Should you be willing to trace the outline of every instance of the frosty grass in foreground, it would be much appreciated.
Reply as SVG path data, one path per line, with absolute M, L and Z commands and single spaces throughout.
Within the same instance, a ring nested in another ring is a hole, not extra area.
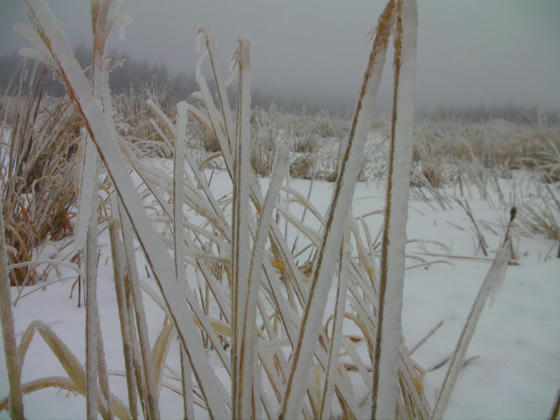
M 232 111 L 211 32 L 206 27 L 199 30 L 198 107 L 181 102 L 177 106 L 176 124 L 153 101 L 149 105 L 160 120 L 162 141 L 173 149 L 173 169 L 170 176 L 140 156 L 139 146 L 120 137 L 114 124 L 105 57 L 105 44 L 113 26 L 127 21 L 113 0 L 91 0 L 94 41 L 93 92 L 45 1 L 27 0 L 28 13 L 35 30 L 21 26 L 19 30 L 33 47 L 25 52 L 54 68 L 84 118 L 82 185 L 75 250 L 84 253 L 88 298 L 86 308 L 87 331 L 85 368 L 49 327 L 39 322 L 32 323 L 22 337 L 16 356 L 13 322 L 7 309 L 2 311 L 5 353 L 11 364 L 9 405 L 14 417 L 23 416 L 20 394 L 50 386 L 75 391 L 85 396 L 87 417 L 161 418 L 161 387 L 171 389 L 181 396 L 184 417 L 283 418 L 305 417 L 442 418 L 486 297 L 506 271 L 508 237 L 498 251 L 454 353 L 433 411 L 429 406 L 422 383 L 424 372 L 411 358 L 403 343 L 401 322 L 416 66 L 417 11 L 416 0 L 390 0 L 380 16 L 350 132 L 338 165 L 339 171 L 328 208 L 317 211 L 312 200 L 282 184 L 288 167 L 288 151 L 280 146 L 265 197 L 250 163 L 250 62 L 248 41 L 241 39 L 232 61 L 230 79 L 238 72 L 237 108 Z M 352 204 L 389 40 L 394 38 L 394 98 L 379 271 L 367 223 L 352 214 Z M 127 405 L 111 392 L 96 299 L 98 215 L 108 215 L 112 262 L 125 365 Z M 221 151 L 208 159 L 222 159 L 233 191 L 232 199 L 220 199 L 203 164 L 194 160 L 185 146 L 187 125 L 193 117 L 212 129 Z M 39 332 L 65 369 L 69 378 L 48 378 L 20 385 L 23 358 L 35 331 Z M 141 290 L 152 298 L 166 320 L 150 350 L 147 315 Z M 281 190 L 317 218 L 307 225 L 283 205 Z M 111 199 L 97 201 L 100 195 L 93 175 L 98 156 L 110 181 L 106 187 Z M 144 270 L 134 252 L 135 239 L 160 291 L 138 274 Z M 179 337 L 179 371 L 171 370 L 166 362 L 175 337 Z M 207 57 L 216 87 L 216 95 L 212 95 L 202 71 Z M 348 335 L 343 320 L 351 320 L 361 336 Z M 8 291 L 0 289 L 3 307 L 10 309 Z M 3 278 L 7 263 L 3 260 Z

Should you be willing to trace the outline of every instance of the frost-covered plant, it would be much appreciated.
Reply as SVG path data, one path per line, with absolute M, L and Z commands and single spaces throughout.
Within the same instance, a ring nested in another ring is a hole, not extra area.
M 560 241 L 560 191 L 556 185 L 539 185 L 537 198 L 521 204 L 518 227 L 522 232 L 531 235 L 541 235 L 551 240 Z M 560 247 L 558 254 L 560 259 Z
M 49 239 L 60 240 L 72 234 L 72 208 L 76 202 L 77 190 L 74 180 L 74 174 L 77 169 L 79 130 L 81 120 L 68 96 L 52 100 L 43 96 L 44 81 L 47 74 L 46 68 L 38 62 L 30 71 L 23 61 L 18 87 L 7 91 L 3 97 L 1 106 L 3 113 L 2 142 L 0 146 L 1 167 L 0 178 L 3 214 L 5 218 L 6 240 L 10 250 L 8 254 L 9 264 L 22 264 L 10 271 L 11 285 L 30 285 L 38 281 L 45 273 L 27 264 L 35 257 L 36 248 Z M 28 72 L 32 75 L 26 81 L 24 76 Z
M 284 186 L 283 191 L 318 220 L 318 230 L 309 227 L 277 201 L 288 163 L 288 151 L 280 146 L 265 196 L 250 163 L 250 61 L 248 40 L 240 40 L 230 69 L 238 74 L 237 104 L 231 105 L 211 33 L 203 27 L 199 32 L 201 58 L 197 70 L 199 107 L 178 103 L 175 122 L 155 103 L 149 104 L 174 154 L 173 175 L 166 175 L 139 157 L 134 143 L 123 143 L 114 124 L 103 53 L 109 30 L 123 19 L 113 1 L 92 0 L 92 14 L 96 36 L 93 88 L 85 77 L 45 2 L 28 0 L 29 14 L 36 31 L 23 30 L 34 50 L 28 52 L 52 65 L 79 109 L 88 133 L 83 174 L 95 173 L 97 155 L 113 185 L 111 237 L 115 284 L 125 354 L 128 407 L 113 397 L 106 380 L 94 293 L 96 276 L 92 250 L 96 251 L 96 184 L 88 185 L 94 177 L 83 176 L 76 244 L 85 249 L 88 290 L 88 333 L 85 369 L 44 326 L 34 323 L 29 331 L 39 331 L 57 355 L 65 355 L 68 377 L 52 381 L 56 386 L 77 391 L 87 396 L 88 417 L 133 417 L 141 410 L 146 418 L 159 418 L 158 397 L 165 360 L 175 335 L 180 342 L 182 398 L 187 418 L 204 409 L 211 418 L 310 417 L 363 417 L 428 417 L 430 412 L 420 382 L 421 374 L 404 349 L 400 324 L 409 177 L 411 159 L 416 45 L 416 1 L 408 0 L 389 1 L 380 18 L 347 141 L 343 145 L 330 206 L 326 214 L 317 212 L 310 200 Z M 366 249 L 359 226 L 351 212 L 351 203 L 360 168 L 390 37 L 394 37 L 394 104 L 388 162 L 386 207 L 380 269 Z M 204 166 L 185 151 L 187 126 L 193 117 L 212 128 L 221 152 L 213 158 L 221 159 L 234 187 L 231 201 L 215 198 Z M 141 289 L 151 296 L 171 322 L 163 327 L 152 349 L 149 345 Z M 136 238 L 155 279 L 151 284 L 140 283 L 133 245 Z M 348 318 L 360 328 L 362 345 L 370 360 L 360 357 L 358 344 L 344 334 L 343 321 Z M 290 246 L 280 224 L 301 232 L 299 247 Z M 217 90 L 212 96 L 202 69 L 207 57 Z M 351 385 L 359 378 L 370 392 L 366 396 Z M 165 233 L 156 229 L 150 216 L 154 208 Z M 128 172 L 134 171 L 144 184 L 136 189 Z M 326 300 L 332 286 L 337 291 L 334 306 Z M 204 346 L 213 350 L 217 363 L 210 362 Z M 28 332 L 20 345 L 26 348 L 33 333 Z M 346 368 L 347 359 L 358 370 L 356 374 Z M 307 257 L 308 264 L 298 265 L 298 255 Z M 22 390 L 32 392 L 31 384 L 23 384 Z M 218 368 L 225 373 L 225 378 L 218 377 Z

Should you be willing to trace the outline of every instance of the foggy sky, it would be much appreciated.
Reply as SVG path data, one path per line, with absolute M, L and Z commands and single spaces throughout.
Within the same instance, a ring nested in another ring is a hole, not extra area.
M 124 0 L 121 9 L 132 16 L 132 24 L 127 28 L 125 41 L 113 37 L 109 48 L 128 52 L 132 58 L 166 63 L 171 71 L 194 71 L 196 62 L 195 41 L 196 29 L 202 24 L 210 24 L 215 34 L 224 69 L 239 36 L 247 36 L 251 41 L 252 78 L 254 87 L 303 100 L 308 96 L 354 101 L 360 86 L 370 46 L 368 33 L 374 25 L 385 1 L 377 0 L 282 0 Z M 419 26 L 417 92 L 417 103 L 425 106 L 456 105 L 494 105 L 510 103 L 560 109 L 560 0 L 419 0 Z M 50 4 L 72 45 L 90 44 L 89 0 L 49 0 Z M 0 0 L 0 54 L 24 46 L 12 29 L 15 21 L 25 22 L 22 0 Z M 390 78 L 386 72 L 382 88 L 382 99 L 390 96 Z

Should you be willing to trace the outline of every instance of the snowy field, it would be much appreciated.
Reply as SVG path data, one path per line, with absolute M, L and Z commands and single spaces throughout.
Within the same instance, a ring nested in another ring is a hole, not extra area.
M 24 418 L 19 391 L 23 389 L 26 418 L 39 419 L 101 417 L 196 418 L 343 418 L 520 419 L 547 418 L 560 385 L 560 261 L 559 238 L 560 131 L 537 112 L 534 119 L 474 124 L 475 120 L 414 123 L 418 33 L 417 0 L 388 2 L 371 34 L 371 48 L 352 123 L 323 114 L 293 116 L 271 109 L 252 112 L 250 42 L 240 37 L 224 80 L 214 37 L 208 26 L 198 28 L 197 93 L 174 105 L 149 92 L 146 102 L 131 90 L 128 97 L 111 94 L 107 43 L 112 30 L 130 23 L 130 16 L 119 11 L 118 1 L 91 1 L 93 61 L 91 73 L 84 72 L 49 7 L 42 1 L 27 1 L 31 27 L 18 24 L 15 29 L 30 45 L 21 52 L 50 66 L 69 94 L 46 109 L 39 107 L 43 93 L 36 66 L 28 83 L 24 66 L 13 112 L 5 111 L 0 158 L 6 240 L 2 239 L 1 316 L 5 333 L 0 363 L 0 396 L 10 394 L 11 415 Z M 392 48 L 393 107 L 390 118 L 373 121 L 375 105 L 383 96 L 380 89 L 387 53 Z M 87 281 L 87 317 L 82 283 L 74 290 L 77 278 Z M 227 86 L 237 78 L 234 107 Z M 16 353 L 9 294 L 14 302 Z
M 560 259 L 555 258 L 558 244 L 544 239 L 527 238 L 514 229 L 513 240 L 517 263 L 508 267 L 505 280 L 483 312 L 466 356 L 470 361 L 461 372 L 445 416 L 450 419 L 486 418 L 499 419 L 547 418 L 560 381 Z M 471 221 L 456 202 L 448 200 L 445 209 L 424 199 L 412 190 L 409 212 L 407 257 L 404 294 L 403 327 L 406 344 L 409 350 L 442 320 L 444 324 L 413 354 L 413 358 L 426 372 L 422 383 L 431 406 L 447 369 L 446 361 L 452 353 L 473 301 L 490 266 L 494 250 L 500 247 L 510 209 L 498 200 L 484 200 L 474 191 L 464 192 L 488 245 L 489 257 L 484 257 L 477 245 Z M 17 340 L 31 321 L 40 320 L 48 324 L 83 363 L 85 355 L 85 307 L 77 308 L 76 290 L 73 299 L 69 299 L 72 281 L 53 284 L 20 300 L 14 310 Z M 126 382 L 123 376 L 124 362 L 107 231 L 100 235 L 98 300 L 111 389 L 122 401 L 126 401 Z M 85 398 L 62 390 L 45 389 L 23 397 L 27 418 L 46 419 L 68 419 L 85 418 Z M 66 376 L 64 370 L 37 334 L 25 359 L 22 382 L 50 376 Z M 381 183 L 359 183 L 355 191 L 353 206 L 355 217 L 383 209 L 384 190 Z M 183 418 L 182 398 L 170 389 L 182 386 L 164 373 L 164 386 L 160 392 L 161 418 Z M 151 337 L 154 341 L 164 322 L 163 312 L 148 294 L 143 294 Z M 310 201 L 324 214 L 330 200 L 333 183 L 315 182 Z M 231 186 L 225 173 L 214 173 L 212 189 L 217 198 L 229 193 Z M 0 349 L 0 395 L 7 396 L 8 388 L 3 349 Z M 168 372 L 179 372 L 179 358 L 175 342 L 167 359 Z M 375 213 L 364 218 L 373 236 L 379 231 L 382 215 Z M 533 193 L 529 182 L 524 190 L 519 181 L 515 188 L 516 199 L 523 200 Z M 302 180 L 290 180 L 290 186 L 306 195 L 309 182 Z M 501 180 L 502 191 L 506 197 L 514 197 L 511 181 Z M 139 275 L 157 289 L 147 269 Z M 449 189 L 449 197 L 459 197 L 459 191 Z M 295 204 L 287 204 L 296 216 L 299 210 Z M 293 232 L 288 231 L 288 244 L 293 240 Z M 8 418 L 8 411 L 1 411 L 0 418 Z M 345 325 L 345 333 L 354 333 L 351 327 Z M 308 216 L 307 223 L 313 227 L 312 217 Z

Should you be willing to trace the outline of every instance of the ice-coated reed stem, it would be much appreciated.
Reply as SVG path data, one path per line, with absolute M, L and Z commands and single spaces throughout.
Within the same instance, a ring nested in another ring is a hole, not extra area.
M 98 387 L 97 383 L 98 377 L 98 351 L 99 317 L 97 303 L 97 289 L 96 285 L 97 269 L 97 214 L 95 210 L 97 206 L 97 191 L 93 190 L 94 195 L 91 204 L 93 209 L 91 213 L 86 235 L 85 254 L 85 263 L 86 267 L 85 274 L 86 292 L 85 296 L 86 302 L 86 362 L 87 392 L 86 403 L 88 420 L 96 420 L 98 411 Z
M 297 417 L 301 409 L 314 354 L 321 328 L 321 322 L 325 307 L 325 300 L 331 284 L 332 274 L 337 263 L 337 258 L 351 203 L 369 127 L 382 72 L 386 49 L 390 33 L 393 5 L 390 1 L 379 21 L 378 29 L 366 70 L 351 129 L 332 199 L 318 255 L 317 265 L 310 283 L 309 293 L 300 326 L 298 340 L 292 355 L 293 359 L 292 366 L 284 394 L 280 417 L 288 419 Z
M 486 302 L 492 291 L 503 281 L 507 269 L 509 240 L 506 240 L 503 246 L 497 252 L 494 260 L 481 286 L 473 304 L 458 341 L 441 388 L 434 407 L 431 418 L 433 420 L 441 420 L 447 407 L 451 393 L 455 385 L 459 373 L 465 357 L 465 355 Z
M 186 135 L 187 117 L 187 103 L 182 101 L 177 104 L 177 122 L 175 130 L 176 136 L 175 140 L 173 190 L 174 203 L 173 212 L 174 254 L 175 272 L 177 280 L 181 286 L 186 286 L 185 268 L 184 264 L 185 244 L 183 221 L 183 215 L 184 193 L 183 188 L 185 159 L 184 159 Z M 179 341 L 180 350 L 181 372 L 181 379 L 183 391 L 183 396 L 184 418 L 194 418 L 193 397 L 191 371 L 187 355 L 181 342 Z
M 114 194 L 111 198 L 111 206 L 113 218 L 109 225 L 109 229 L 115 286 L 123 346 L 123 352 L 125 364 L 125 370 L 127 385 L 129 408 L 132 418 L 138 418 L 137 405 L 136 380 L 135 376 L 133 354 L 131 334 L 132 325 L 127 308 L 126 297 L 126 292 L 124 280 L 125 270 L 125 263 L 122 248 L 122 242 L 119 236 L 118 227 L 120 223 L 118 215 L 118 201 Z
M 417 21 L 417 9 L 416 0 L 396 0 L 397 11 L 395 23 L 394 56 L 394 82 L 392 123 L 383 236 L 377 312 L 378 316 L 375 343 L 372 416 L 375 420 L 395 417 L 398 395 L 398 379 L 400 363 L 400 349 L 402 338 L 402 330 L 401 319 L 405 262 L 406 228 L 408 213 L 409 182 L 412 154 L 416 67 Z
M 331 415 L 331 407 L 334 390 L 335 377 L 338 367 L 338 359 L 342 338 L 342 331 L 343 321 L 346 303 L 346 296 L 348 284 L 349 272 L 349 255 L 350 253 L 349 238 L 345 238 L 341 250 L 341 254 L 339 258 L 340 266 L 338 276 L 339 284 L 337 288 L 334 318 L 331 338 L 328 350 L 328 363 L 326 369 L 319 417 L 322 419 L 329 419 Z
M 13 317 L 11 305 L 10 284 L 4 226 L 3 210 L 0 207 L 0 316 L 2 331 L 9 386 L 9 395 L 8 399 L 10 416 L 14 419 L 24 419 L 24 411 L 21 388 L 21 373 L 20 364 L 18 360 L 17 347 Z
M 262 266 L 265 253 L 265 247 L 272 221 L 272 215 L 282 182 L 288 169 L 289 155 L 287 148 L 281 146 L 275 161 L 268 188 L 258 222 L 255 238 L 250 260 L 249 271 L 249 293 L 243 313 L 242 330 L 242 341 L 241 356 L 243 372 L 242 385 L 247 388 L 243 391 L 252 397 L 253 417 L 260 418 L 256 396 L 263 391 L 258 391 L 258 384 L 254 384 L 254 378 L 260 378 L 261 371 L 257 363 L 257 325 L 256 320 L 258 295 L 261 279 Z M 263 393 L 262 398 L 266 398 Z
M 119 212 L 121 223 L 125 256 L 128 269 L 128 283 L 130 287 L 134 312 L 134 316 L 136 320 L 141 359 L 142 371 L 143 375 L 137 374 L 137 380 L 144 378 L 141 396 L 144 392 L 146 400 L 144 404 L 147 409 L 150 418 L 156 419 L 159 418 L 159 408 L 156 397 L 156 385 L 152 355 L 150 346 L 147 323 L 139 281 L 133 244 L 133 229 L 123 208 L 119 201 Z
M 248 189 L 249 179 L 250 114 L 249 41 L 240 39 L 236 53 L 239 67 L 238 98 L 238 106 L 236 116 L 236 132 L 234 148 L 234 160 L 232 232 L 232 295 L 233 299 L 232 312 L 232 393 L 233 418 L 249 418 L 252 411 L 252 386 L 251 373 L 243 369 L 249 366 L 248 360 L 249 354 L 242 355 L 243 341 L 243 312 L 247 307 L 249 288 L 249 270 L 250 238 L 248 221 L 249 215 L 249 193 Z

